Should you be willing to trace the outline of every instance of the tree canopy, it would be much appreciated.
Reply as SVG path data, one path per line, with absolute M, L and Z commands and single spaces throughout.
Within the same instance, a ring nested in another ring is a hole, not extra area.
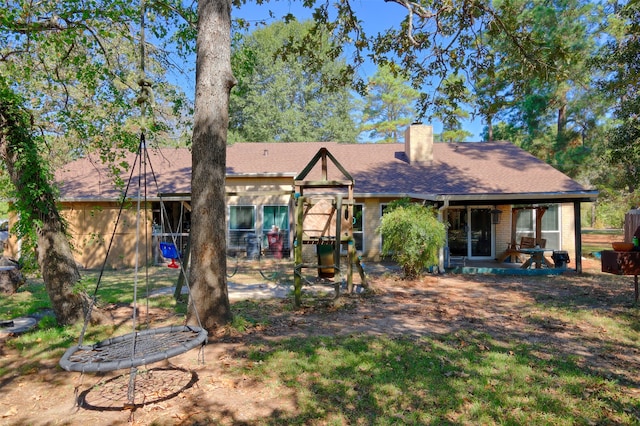
M 0 103 L 3 116 L 0 122 L 0 157 L 13 189 L 9 194 L 18 213 L 19 223 L 13 229 L 23 241 L 23 255 L 33 248 L 58 321 L 62 324 L 72 323 L 87 313 L 88 296 L 74 288 L 80 277 L 67 236 L 67 230 L 56 206 L 56 192 L 49 172 L 70 159 L 97 151 L 105 161 L 110 161 L 115 172 L 120 166 L 116 148 L 137 149 L 141 128 L 149 130 L 149 140 L 169 129 L 173 130 L 183 111 L 184 97 L 166 81 L 168 55 L 161 48 L 160 39 L 166 35 L 164 22 L 149 27 L 156 40 L 152 50 L 143 37 L 142 23 L 145 16 L 139 4 L 108 0 L 95 2 L 73 1 L 66 2 L 46 1 L 35 3 L 7 2 L 0 13 Z M 143 92 L 155 110 L 152 116 L 145 116 L 139 101 Z M 161 4 L 152 14 L 167 17 Z
M 305 141 L 323 141 L 356 142 L 356 128 L 352 117 L 353 99 L 349 85 L 333 86 L 330 81 L 338 79 L 347 66 L 343 58 L 329 60 L 329 56 L 317 55 L 323 62 L 316 70 L 309 70 L 301 59 L 290 56 L 282 57 L 280 52 L 287 43 L 298 42 L 307 37 L 312 25 L 311 21 L 302 22 L 291 20 L 277 22 L 249 33 L 238 33 L 232 45 L 232 66 L 237 83 L 231 93 L 230 102 L 230 123 L 229 142 L 258 141 L 298 142 Z M 332 42 L 328 34 L 320 33 L 315 36 L 314 44 L 321 49 L 327 50 Z
M 632 193 L 636 191 L 640 182 L 640 120 L 640 5 L 636 2 L 631 2 L 620 11 L 619 17 L 624 24 L 624 32 L 605 46 L 600 62 L 610 74 L 611 78 L 601 82 L 602 89 L 611 96 L 614 103 L 614 125 L 609 131 L 606 146 L 606 157 L 611 165 L 618 166 L 622 173 L 615 173 L 615 178 L 608 183 L 618 189 L 625 189 Z M 637 194 L 633 199 L 637 203 L 640 199 Z
M 363 106 L 360 130 L 373 139 L 388 143 L 404 141 L 404 131 L 417 116 L 415 109 L 419 96 L 419 91 L 409 85 L 406 77 L 398 70 L 388 65 L 378 66 L 376 73 L 368 81 Z
M 510 35 L 490 30 L 483 38 L 491 53 L 479 69 L 479 96 L 484 99 L 487 114 L 501 113 L 508 121 L 518 126 L 526 136 L 522 142 L 524 148 L 562 169 L 570 170 L 567 157 L 582 149 L 583 138 L 588 135 L 588 124 L 582 115 L 588 105 L 583 101 L 593 86 L 593 73 L 588 69 L 589 59 L 595 55 L 597 20 L 597 11 L 592 3 L 579 0 L 564 0 L 548 2 L 513 2 L 518 12 L 510 18 L 514 27 L 529 30 L 532 42 L 524 51 L 513 45 Z M 486 79 L 492 75 L 500 79 L 498 83 L 489 83 Z M 538 68 L 528 67 L 533 62 L 546 65 Z M 488 106 L 492 103 L 500 108 L 495 112 Z

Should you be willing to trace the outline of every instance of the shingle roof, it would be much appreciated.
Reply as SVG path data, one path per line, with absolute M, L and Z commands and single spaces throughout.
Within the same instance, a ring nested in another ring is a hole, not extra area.
M 55 179 L 59 186 L 61 201 L 106 200 L 116 200 L 122 193 L 114 186 L 114 180 L 109 167 L 101 162 L 99 158 L 86 157 L 67 164 L 55 173 Z M 147 164 L 147 192 L 155 196 L 157 192 L 186 193 L 190 192 L 191 182 L 191 153 L 187 148 L 176 149 L 148 150 L 150 160 Z M 136 155 L 132 153 L 126 153 L 123 158 L 118 158 L 117 163 L 124 162 L 132 167 L 136 161 Z M 136 169 L 122 174 L 122 179 L 127 183 L 130 174 L 137 176 L 139 163 L 139 159 L 135 165 Z M 133 183 L 127 194 L 131 195 L 137 192 L 137 184 Z
M 302 171 L 320 148 L 325 147 L 354 178 L 356 196 L 365 194 L 420 195 L 424 198 L 461 197 L 485 199 L 516 198 L 528 194 L 526 198 L 594 198 L 598 193 L 582 186 L 562 173 L 523 150 L 508 142 L 481 143 L 433 144 L 433 162 L 429 164 L 410 164 L 404 152 L 404 144 L 348 144 L 320 142 L 299 143 L 238 143 L 227 148 L 227 176 L 295 176 Z M 68 164 L 56 177 L 61 184 L 61 199 L 85 199 L 114 198 L 117 193 L 113 190 L 105 167 L 93 164 L 87 158 Z M 190 193 L 191 153 L 186 149 L 166 149 L 150 151 L 151 161 L 161 193 Z M 131 164 L 134 158 L 131 154 L 127 160 Z M 330 170 L 328 175 L 339 172 Z

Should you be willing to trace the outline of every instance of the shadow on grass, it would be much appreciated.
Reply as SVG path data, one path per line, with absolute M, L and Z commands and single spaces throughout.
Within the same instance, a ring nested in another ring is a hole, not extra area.
M 234 357 L 247 360 L 247 365 L 236 373 L 250 381 L 245 387 L 281 387 L 289 390 L 297 411 L 291 414 L 276 409 L 271 415 L 246 423 L 238 419 L 236 415 L 215 404 L 200 400 L 191 403 L 209 414 L 196 420 L 237 424 L 279 425 L 284 424 L 414 424 L 436 425 L 487 424 L 635 424 L 640 414 L 640 402 L 620 394 L 615 382 L 583 369 L 572 358 L 543 356 L 536 346 L 514 341 L 510 349 L 483 333 L 461 331 L 436 338 L 423 337 L 419 339 L 358 336 L 296 338 L 279 341 L 257 341 L 247 350 L 234 353 Z
M 274 389 L 291 400 L 294 411 L 274 409 L 271 414 L 248 423 L 222 403 L 187 394 L 180 402 L 181 411 L 203 413 L 189 420 L 244 424 L 640 424 L 640 401 L 627 393 L 628 388 L 640 388 L 637 372 L 640 368 L 638 314 L 629 277 L 569 274 L 550 277 L 488 277 L 484 278 L 457 276 L 454 283 L 444 276 L 414 288 L 390 288 L 385 294 L 343 298 L 338 304 L 318 303 L 293 311 L 290 299 L 234 303 L 234 311 L 244 317 L 248 331 L 234 340 L 242 344 L 229 354 L 241 366 L 228 374 L 249 382 L 248 386 Z M 324 335 L 313 335 L 321 328 Z

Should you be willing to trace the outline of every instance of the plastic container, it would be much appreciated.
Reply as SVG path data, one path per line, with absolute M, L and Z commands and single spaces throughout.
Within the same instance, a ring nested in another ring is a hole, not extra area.
M 256 234 L 249 233 L 245 236 L 246 246 L 247 258 L 251 259 L 255 259 L 259 256 L 260 248 L 259 239 Z
M 568 263 L 570 263 L 570 259 L 569 255 L 567 251 L 554 251 L 551 257 L 554 262 L 555 268 L 566 268 Z

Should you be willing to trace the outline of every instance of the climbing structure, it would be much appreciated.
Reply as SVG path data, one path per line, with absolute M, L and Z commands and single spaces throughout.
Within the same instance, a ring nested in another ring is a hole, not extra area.
M 295 221 L 294 259 L 295 267 L 295 303 L 299 306 L 303 277 L 303 268 L 317 268 L 320 276 L 333 277 L 336 296 L 339 295 L 342 274 L 346 275 L 348 291 L 353 291 L 352 267 L 359 264 L 356 254 L 353 232 L 354 180 L 350 175 L 326 148 L 321 148 L 294 181 L 295 191 L 294 198 L 296 210 Z M 303 246 L 316 245 L 318 256 L 318 263 L 303 262 Z M 346 248 L 348 261 L 345 269 L 341 265 L 341 248 Z M 335 173 L 337 178 L 329 179 L 329 173 Z M 367 285 L 361 269 L 362 284 Z

